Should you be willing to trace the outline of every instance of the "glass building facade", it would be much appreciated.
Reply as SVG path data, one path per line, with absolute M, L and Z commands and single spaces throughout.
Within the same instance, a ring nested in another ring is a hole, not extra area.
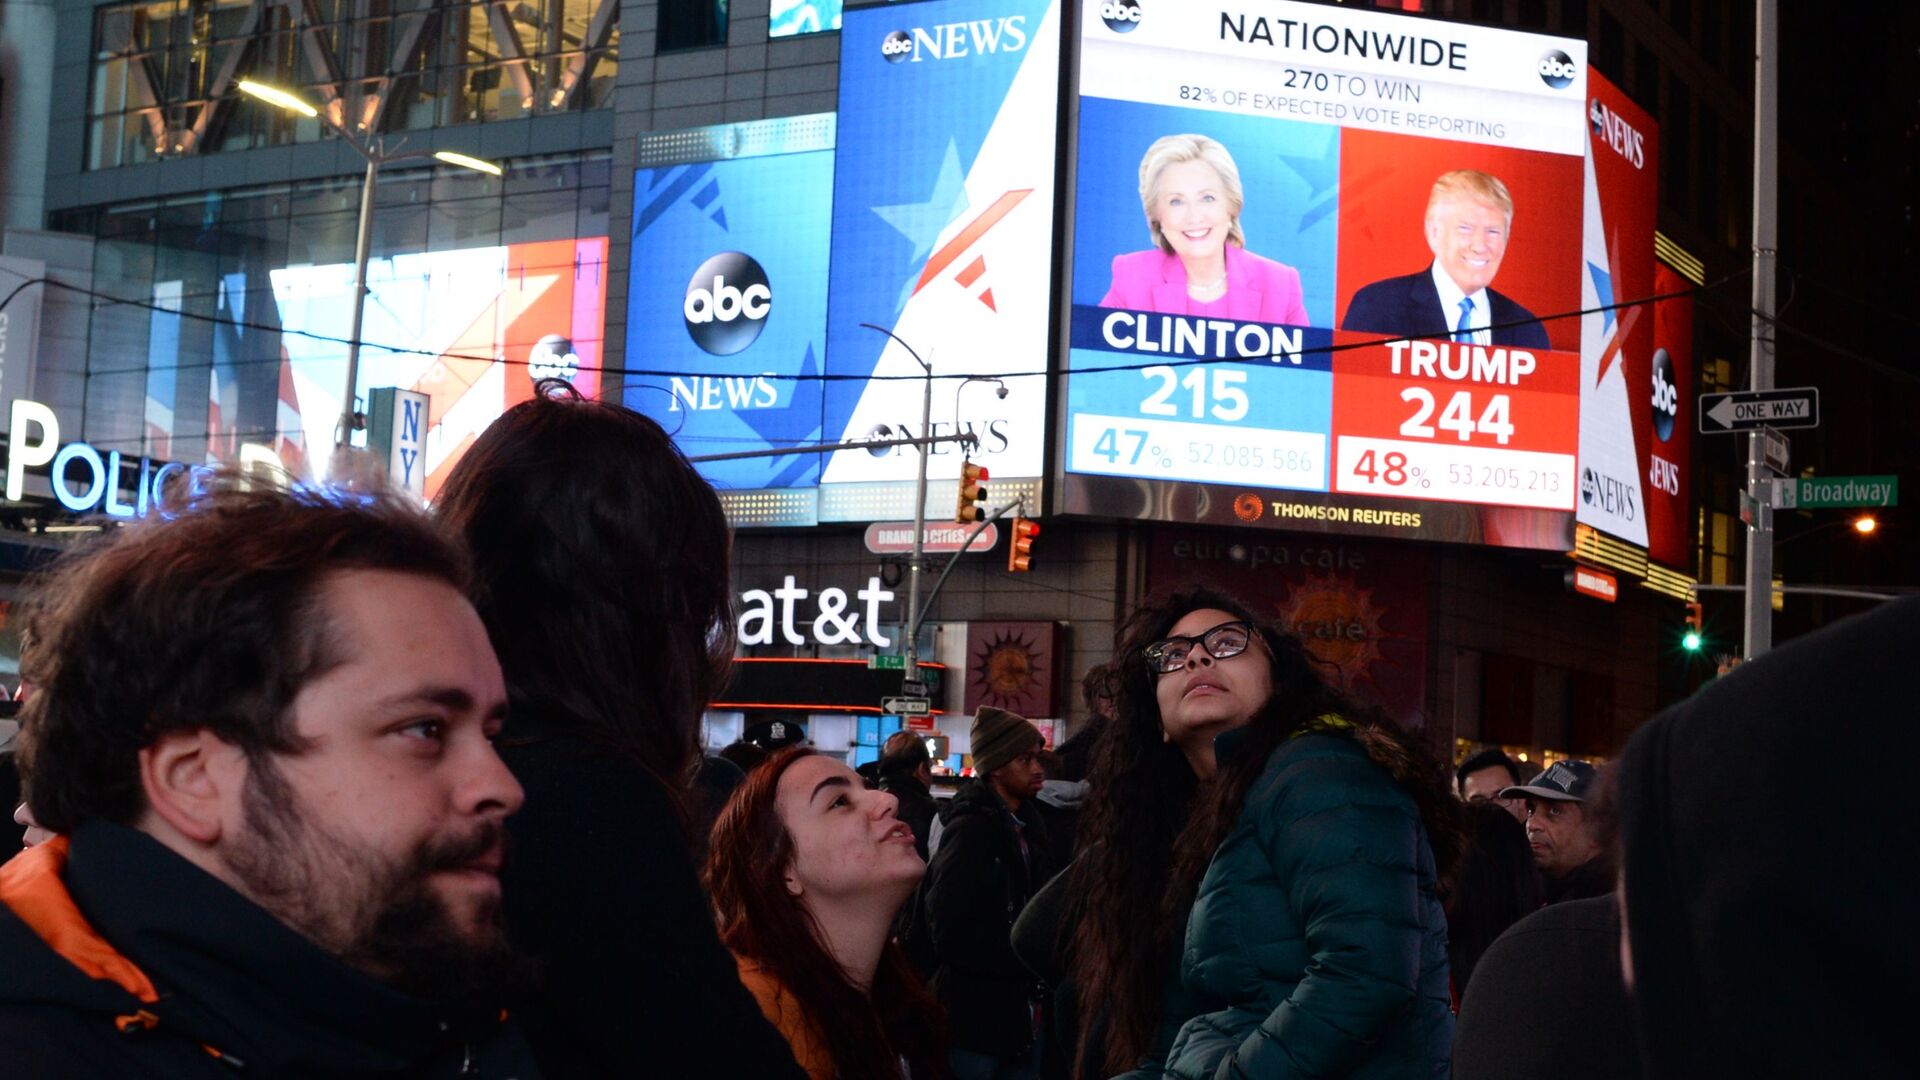
M 532 0 L 511 4 L 465 0 L 148 0 L 95 9 L 94 46 L 86 124 L 86 165 L 91 169 L 119 167 L 174 156 L 316 142 L 331 136 L 322 120 L 245 104 L 236 95 L 237 81 L 246 77 L 295 92 L 322 109 L 331 121 L 348 130 L 379 134 L 600 108 L 610 105 L 617 70 L 619 0 Z
M 62 213 L 54 228 L 94 236 L 93 292 L 80 437 L 102 450 L 189 463 L 236 460 L 245 444 L 269 446 L 288 467 L 301 468 L 312 449 L 331 444 L 345 371 L 360 180 L 339 179 L 224 191 Z M 503 178 L 442 166 L 382 173 L 373 223 L 359 392 L 388 384 L 432 392 L 443 460 L 504 407 L 531 393 L 531 379 L 547 374 L 597 379 L 604 317 L 610 152 L 599 150 L 517 161 Z

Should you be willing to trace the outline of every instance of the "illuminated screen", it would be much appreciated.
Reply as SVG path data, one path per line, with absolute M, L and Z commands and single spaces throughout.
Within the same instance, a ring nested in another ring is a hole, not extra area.
M 842 32 L 826 362 L 826 437 L 846 441 L 921 435 L 924 386 L 912 349 L 935 371 L 930 433 L 974 432 L 981 441 L 973 459 L 990 468 L 989 503 L 1016 489 L 1004 481 L 1024 478 L 1036 495 L 1043 462 L 1050 311 L 1060 13 L 1058 0 L 925 0 L 847 11 Z M 910 450 L 861 450 L 832 453 L 822 468 L 821 518 L 841 520 L 910 515 L 918 456 Z M 963 455 L 946 444 L 929 455 L 933 505 L 949 501 Z M 962 385 L 964 376 L 1005 376 L 1005 397 L 984 385 Z
M 825 340 L 829 219 L 825 213 L 801 209 L 823 206 L 832 195 L 832 151 L 804 152 L 637 170 L 627 324 L 627 367 L 673 375 L 628 374 L 625 403 L 659 421 L 689 457 L 820 443 L 823 424 L 821 381 Z M 814 487 L 819 482 L 820 454 L 803 454 L 699 463 L 702 474 L 722 492 Z
M 532 397 L 534 379 L 565 377 L 589 397 L 598 393 L 602 361 L 607 238 L 595 237 L 399 255 L 370 260 L 356 395 L 363 400 L 369 388 L 396 387 L 428 394 L 431 400 L 426 448 L 426 496 L 432 499 L 467 446 L 508 407 Z M 284 334 L 276 453 L 296 473 L 322 468 L 340 410 L 347 349 L 344 342 L 315 339 L 295 330 L 345 339 L 351 325 L 354 266 L 340 264 L 276 269 L 269 273 Z
M 1667 314 L 1659 305 L 1639 305 L 1613 310 L 1594 310 L 1582 318 L 1582 377 L 1579 522 L 1646 549 L 1653 559 L 1675 566 L 1686 566 L 1689 545 L 1686 476 L 1688 471 L 1690 426 L 1680 421 L 1680 392 L 1689 374 L 1658 330 Z M 1589 149 L 1585 188 L 1582 308 L 1604 309 L 1620 301 L 1675 291 L 1658 280 L 1653 250 L 1656 223 L 1658 129 L 1651 116 L 1598 72 L 1589 72 L 1587 113 Z M 1688 356 L 1690 342 L 1678 352 Z
M 1157 0 L 1083 0 L 1069 356 L 1063 445 L 1067 510 L 1564 549 L 1579 496 L 1580 319 L 1560 317 L 1581 309 L 1586 60 L 1583 42 L 1281 0 L 1198 6 Z
M 841 29 L 842 7 L 841 0 L 772 0 L 769 11 L 768 37 L 774 38 Z

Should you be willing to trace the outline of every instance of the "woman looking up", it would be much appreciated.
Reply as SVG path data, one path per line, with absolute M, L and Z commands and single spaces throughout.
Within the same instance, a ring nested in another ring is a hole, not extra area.
M 926 870 L 909 827 L 897 818 L 895 796 L 870 789 L 846 765 L 804 747 L 785 749 L 751 773 L 724 810 L 712 833 L 707 877 L 723 940 L 734 953 L 741 976 L 813 1080 L 856 1077 L 871 1080 L 929 1080 L 946 1075 L 940 1011 L 896 944 L 889 941 L 891 923 Z
M 1233 598 L 1205 589 L 1170 595 L 1138 611 L 1126 622 L 1114 661 L 1121 678 L 1115 720 L 1096 752 L 1092 796 L 1072 888 L 1072 978 L 1080 993 L 1079 1075 L 1109 1075 L 1142 1066 L 1180 1077 L 1212 1076 L 1230 1056 L 1237 1076 L 1287 1076 L 1287 1055 L 1314 1075 L 1425 1075 L 1446 1068 L 1450 1030 L 1444 923 L 1426 820 L 1449 860 L 1458 843 L 1453 796 L 1415 744 L 1387 720 L 1358 710 L 1325 684 L 1298 639 Z
M 1241 606 L 1189 603 L 1159 609 L 1167 631 L 1139 653 L 1151 681 L 1152 705 L 1168 734 L 1215 727 L 1213 777 L 1179 838 L 1166 904 L 1171 911 L 1190 906 L 1182 958 L 1182 981 L 1209 1009 L 1183 1024 L 1164 1065 L 1173 1077 L 1446 1077 L 1450 1063 L 1451 1026 L 1446 927 L 1437 884 L 1460 848 L 1459 808 L 1436 762 L 1386 717 L 1362 711 L 1323 681 L 1316 664 L 1297 638 Z
M 542 383 L 538 396 L 507 411 L 481 435 L 450 475 L 436 510 L 469 542 L 476 566 L 476 603 L 504 672 L 512 705 L 499 752 L 528 794 L 525 809 L 507 822 L 511 855 L 502 877 L 509 931 L 541 975 L 537 991 L 514 1008 L 547 1077 L 698 1076 L 800 1077 L 784 1041 L 762 1016 L 718 939 L 690 852 L 683 807 L 699 758 L 699 723 L 705 705 L 722 682 L 733 651 L 728 527 L 715 494 L 653 421 L 617 405 L 582 400 L 564 384 Z

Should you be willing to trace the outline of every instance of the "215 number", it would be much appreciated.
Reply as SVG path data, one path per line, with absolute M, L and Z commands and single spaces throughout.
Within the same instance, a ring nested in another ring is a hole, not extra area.
M 1209 415 L 1214 419 L 1223 422 L 1235 422 L 1245 418 L 1249 409 L 1249 400 L 1244 387 L 1247 376 L 1245 372 L 1197 367 L 1190 368 L 1183 379 L 1172 366 L 1155 366 L 1142 369 L 1141 376 L 1162 383 L 1141 404 L 1140 411 L 1146 415 L 1180 416 L 1180 408 L 1171 399 L 1182 386 L 1191 393 L 1190 415 L 1197 420 Z M 1208 392 L 1209 374 L 1211 377 L 1211 401 Z

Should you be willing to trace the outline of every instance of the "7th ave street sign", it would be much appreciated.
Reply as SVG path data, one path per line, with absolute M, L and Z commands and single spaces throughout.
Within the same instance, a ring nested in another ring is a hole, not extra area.
M 1779 429 L 1819 427 L 1819 396 L 1817 387 L 1805 387 L 1760 391 L 1747 391 L 1701 395 L 1698 399 L 1698 430 L 1704 434 L 1738 432 L 1768 427 Z

